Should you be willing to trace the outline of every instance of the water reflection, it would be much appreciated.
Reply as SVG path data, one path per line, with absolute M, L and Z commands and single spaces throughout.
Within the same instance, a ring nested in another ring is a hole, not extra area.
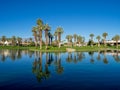
M 41 52 L 35 52 L 35 59 L 33 63 L 32 71 L 35 75 L 39 83 L 40 82 L 41 82 L 42 79 L 46 79 L 50 77 L 50 72 L 48 68 L 48 63 L 49 57 L 48 59 L 48 54 L 46 54 L 46 62 L 44 66 L 42 63 L 42 57 L 43 53 Z M 44 67 L 46 68 L 43 68 Z
M 74 53 L 70 52 L 62 53 L 58 52 L 54 53 L 48 52 L 45 53 L 37 51 L 32 52 L 34 51 L 22 50 L 0 50 L 0 60 L 1 62 L 5 62 L 8 58 L 12 60 L 12 61 L 19 60 L 22 58 L 23 58 L 24 55 L 29 57 L 30 58 L 35 59 L 32 62 L 32 72 L 35 76 L 39 83 L 40 82 L 44 80 L 48 79 L 52 76 L 52 72 L 57 72 L 55 73 L 62 75 L 64 71 L 65 73 L 65 68 L 63 64 L 64 63 L 72 64 L 70 63 L 76 64 L 84 62 L 86 59 L 90 64 L 94 64 L 93 65 L 98 61 L 102 61 L 102 63 L 106 65 L 109 64 L 110 60 L 109 62 L 108 56 L 113 58 L 115 62 L 120 62 L 120 52 L 118 51 L 109 51 L 103 50 L 105 51 L 91 52 L 72 52 Z
M 89 56 L 91 57 L 90 60 L 91 63 L 94 64 L 94 60 L 93 55 L 94 57 L 94 52 L 92 51 L 93 52 L 88 52 Z
M 74 63 L 77 64 L 78 62 L 82 62 L 83 59 L 85 59 L 85 55 L 84 52 L 73 52 L 75 53 L 68 52 L 67 59 L 66 57 L 66 62 L 70 63 Z
M 16 50 L 8 50 L 2 49 L 4 50 L 0 50 L 0 59 L 3 63 L 7 58 L 9 58 L 13 61 L 21 59 L 23 55 L 29 55 L 30 58 L 32 58 L 32 57 L 34 53 L 34 52 L 26 50 L 18 50 L 20 49 Z

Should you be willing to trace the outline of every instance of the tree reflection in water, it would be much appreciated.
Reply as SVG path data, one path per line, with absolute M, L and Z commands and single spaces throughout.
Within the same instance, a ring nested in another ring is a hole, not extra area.
M 88 53 L 91 57 L 90 61 L 93 65 L 94 63 L 94 57 L 93 59 L 94 52 L 92 51 L 93 52 L 88 52 Z
M 98 51 L 97 59 L 98 61 L 101 60 L 100 51 Z
M 10 60 L 14 60 L 13 61 L 21 59 L 24 54 L 24 56 L 26 55 L 30 58 L 32 58 L 33 54 L 34 56 L 34 61 L 32 67 L 32 72 L 36 77 L 39 82 L 41 82 L 43 80 L 50 78 L 52 70 L 50 71 L 51 64 L 52 65 L 56 66 L 54 67 L 53 67 L 56 73 L 58 74 L 62 74 L 64 71 L 64 67 L 62 65 L 62 57 L 61 57 L 63 53 L 58 52 L 54 53 L 49 53 L 51 52 L 44 53 L 36 51 L 32 52 L 27 50 L 0 50 L 0 61 L 4 62 L 8 59 L 6 58 L 10 58 Z M 96 61 L 98 60 L 102 60 L 104 64 L 108 64 L 109 63 L 107 57 L 109 53 L 111 55 L 116 62 L 120 62 L 120 54 L 119 56 L 120 52 L 118 51 L 109 51 L 109 52 L 105 50 L 106 51 L 98 51 L 97 55 L 93 53 L 96 53 L 94 52 L 88 52 L 88 54 L 90 57 L 90 61 L 93 65 L 94 64 L 96 59 Z M 83 60 L 88 57 L 85 57 L 86 53 L 87 52 L 69 52 L 65 54 L 65 58 L 67 63 L 71 63 L 78 64 L 78 63 L 83 61 Z M 45 56 L 45 60 L 41 60 L 43 59 L 43 55 Z
M 103 52 L 103 58 L 104 56 L 103 60 L 104 64 L 108 64 L 108 61 L 106 55 L 107 53 L 105 49 Z
M 35 74 L 38 81 L 39 82 L 40 82 L 44 79 L 46 79 L 50 77 L 50 72 L 48 68 L 48 63 L 49 65 L 48 60 L 49 62 L 49 57 L 47 56 L 49 56 L 47 52 L 46 55 L 46 62 L 44 66 L 45 66 L 45 68 L 43 67 L 42 58 L 43 53 L 41 52 L 35 52 L 35 59 L 33 63 L 32 72 Z M 37 58 L 37 56 L 38 56 L 38 57 Z
M 61 64 L 61 53 L 58 53 L 58 58 L 57 62 L 56 71 L 58 74 L 62 74 L 64 70 L 64 69 Z
M 120 62 L 120 60 L 119 51 L 117 49 L 116 54 L 113 54 L 113 58 L 114 58 L 116 62 Z

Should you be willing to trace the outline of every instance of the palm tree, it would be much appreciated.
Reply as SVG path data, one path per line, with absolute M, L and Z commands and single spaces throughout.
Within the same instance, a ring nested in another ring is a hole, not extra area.
M 55 38 L 56 43 L 57 41 L 57 35 L 58 35 L 56 30 L 54 34 Z
M 50 31 L 51 27 L 47 24 L 45 24 L 44 27 L 45 34 L 46 42 L 46 50 L 48 47 L 48 32 Z
M 52 44 L 54 36 L 51 34 L 50 35 L 51 44 Z
M 32 30 L 35 41 L 35 45 L 37 48 L 37 28 L 35 27 L 33 27 Z
M 67 35 L 66 38 L 69 44 L 70 41 L 69 38 L 69 35 Z
M 100 45 L 100 41 L 101 37 L 99 35 L 95 38 L 98 40 L 98 48 Z
M 29 41 L 31 44 L 33 39 L 31 37 L 30 36 Z
M 11 39 L 12 41 L 12 45 L 15 46 L 16 44 L 16 37 L 14 36 L 13 35 Z
M 22 38 L 18 37 L 17 38 L 17 39 L 18 47 L 22 41 Z
M 6 36 L 2 36 L 1 40 L 3 43 L 3 47 L 6 40 Z
M 42 49 L 42 37 L 43 25 L 43 21 L 40 19 L 38 19 L 37 22 L 37 28 L 39 35 L 40 43 L 39 41 L 40 49 Z
M 102 34 L 102 35 L 104 39 L 104 46 L 106 46 L 106 38 L 108 35 L 109 34 L 105 32 L 105 33 Z
M 59 48 L 60 48 L 61 44 L 60 46 L 61 39 L 61 35 L 63 32 L 63 28 L 62 27 L 58 27 L 56 31 L 57 31 L 58 35 Z
M 93 42 L 93 40 L 94 34 L 90 34 L 91 42 Z M 93 43 L 91 43 L 91 46 L 93 46 Z
M 77 34 L 75 34 L 73 35 L 74 41 L 75 46 L 76 46 L 77 36 Z
M 90 34 L 91 40 L 93 40 L 94 34 Z
M 120 36 L 119 35 L 115 35 L 113 38 L 114 41 L 115 39 L 116 43 L 116 48 L 118 48 L 118 41 L 120 40 Z
M 6 40 L 7 40 L 6 36 L 2 36 L 1 40 L 3 43 L 3 47 L 4 45 Z
M 71 35 L 67 35 L 66 38 L 68 41 L 69 46 L 70 44 L 71 42 L 72 44 L 72 40 L 73 36 Z
M 77 42 L 79 43 L 79 47 L 82 42 L 82 36 L 78 35 L 80 36 L 77 36 Z

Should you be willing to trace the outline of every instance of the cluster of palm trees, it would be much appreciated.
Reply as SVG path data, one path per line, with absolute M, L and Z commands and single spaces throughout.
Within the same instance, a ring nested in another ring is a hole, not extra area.
M 103 39 L 102 40 L 100 35 L 99 34 L 96 38 L 98 41 L 98 47 L 100 47 L 100 42 L 102 42 L 106 48 L 107 43 L 106 45 L 106 38 L 108 35 L 108 33 L 104 32 L 102 35 Z M 116 35 L 111 39 L 115 41 L 116 41 L 116 46 L 118 49 L 118 42 L 120 39 L 120 35 Z M 94 42 L 93 40 L 94 34 L 90 34 L 90 36 L 91 40 L 90 38 L 91 43 L 90 43 L 92 47 Z
M 104 32 L 102 35 L 103 39 L 102 40 L 104 44 L 105 47 L 106 45 L 106 38 L 108 35 L 108 33 Z M 91 46 L 93 46 L 94 40 L 93 42 L 93 38 L 95 35 L 94 34 L 90 34 L 90 39 L 91 37 L 90 42 L 91 40 Z M 99 34 L 96 38 L 98 41 L 98 48 L 100 45 L 101 36 Z
M 22 41 L 22 38 L 20 37 L 13 36 L 10 38 L 5 37 L 7 36 L 2 36 L 0 40 L 1 40 L 3 46 L 4 46 L 6 41 L 12 45 L 13 46 L 20 45 Z
M 26 43 L 28 45 L 32 45 L 33 41 L 34 40 L 30 37 L 31 38 L 24 39 L 20 37 L 13 36 L 10 38 L 5 37 L 7 36 L 2 36 L 0 39 L 0 44 L 4 46 L 6 45 L 17 46 L 22 46 Z
M 43 36 L 43 29 L 45 33 L 45 37 L 46 41 L 45 39 L 46 50 L 48 47 L 48 42 L 49 44 L 52 43 L 53 38 L 55 35 L 55 42 L 57 42 L 57 40 L 60 44 L 61 40 L 61 35 L 63 32 L 63 28 L 59 27 L 57 28 L 54 34 L 54 35 L 50 33 L 51 28 L 48 24 L 44 24 L 42 20 L 40 19 L 38 19 L 37 22 L 37 26 L 34 26 L 32 29 L 33 34 L 35 43 L 36 48 L 37 47 L 39 43 L 40 49 L 42 49 L 42 44 L 43 46 L 42 42 L 43 44 L 42 34 Z
M 81 45 L 84 44 L 85 40 L 85 38 L 79 35 L 75 34 L 73 35 L 67 35 L 66 38 L 68 42 L 68 45 L 72 45 L 73 41 L 72 41 L 74 38 L 74 46 L 78 45 L 77 44 Z

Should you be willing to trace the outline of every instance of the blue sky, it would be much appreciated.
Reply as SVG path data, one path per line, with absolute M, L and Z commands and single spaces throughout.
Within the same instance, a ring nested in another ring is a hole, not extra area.
M 118 0 L 0 0 L 0 37 L 4 35 L 5 35 L 8 37 L 10 37 L 14 35 L 17 36 L 23 37 L 25 38 L 32 37 L 32 33 L 31 31 L 32 27 L 36 25 L 36 21 L 39 17 L 40 18 L 45 22 L 43 23 L 47 23 L 52 27 L 51 32 L 54 33 L 55 29 L 59 26 L 63 27 L 64 31 L 64 33 L 62 39 L 65 39 L 65 36 L 69 34 L 71 34 L 71 35 L 75 33 L 79 35 L 83 36 L 86 38 L 86 42 L 89 38 L 89 34 L 91 33 L 95 34 L 95 38 L 98 35 L 102 35 L 103 32 L 108 32 L 109 36 L 108 35 L 107 39 L 112 39 L 110 38 L 117 34 L 119 34 L 120 36 L 120 1 Z

